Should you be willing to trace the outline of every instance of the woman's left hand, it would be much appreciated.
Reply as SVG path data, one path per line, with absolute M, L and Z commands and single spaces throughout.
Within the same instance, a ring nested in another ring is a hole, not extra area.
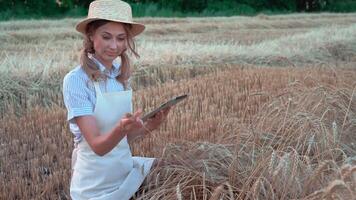
M 163 122 L 167 119 L 167 116 L 171 108 L 172 107 L 168 107 L 154 115 L 152 118 L 147 119 L 146 123 L 145 121 L 144 123 L 144 127 L 146 130 L 146 131 L 150 132 L 158 128 L 162 123 Z

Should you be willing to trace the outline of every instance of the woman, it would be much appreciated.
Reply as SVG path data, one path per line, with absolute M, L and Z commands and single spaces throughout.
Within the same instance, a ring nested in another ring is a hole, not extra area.
M 81 56 L 81 65 L 72 70 L 65 76 L 63 84 L 63 95 L 68 114 L 67 118 L 69 122 L 71 132 L 75 135 L 75 147 L 72 157 L 72 166 L 73 170 L 70 189 L 72 199 L 106 199 L 122 200 L 129 199 L 137 190 L 150 170 L 155 160 L 153 158 L 133 157 L 129 148 L 128 141 L 151 132 L 159 127 L 168 114 L 169 108 L 143 123 L 141 119 L 141 109 L 132 114 L 132 91 L 129 84 L 129 79 L 131 74 L 130 63 L 126 52 L 131 52 L 137 56 L 133 37 L 141 33 L 145 27 L 141 24 L 132 21 L 131 8 L 127 3 L 119 0 L 97 0 L 90 4 L 87 18 L 77 24 L 76 29 L 84 35 L 84 49 Z M 114 60 L 118 57 L 122 58 L 120 64 Z

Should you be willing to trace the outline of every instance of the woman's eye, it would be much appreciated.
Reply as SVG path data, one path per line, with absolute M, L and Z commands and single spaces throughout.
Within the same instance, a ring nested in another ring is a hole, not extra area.
M 103 36 L 104 41 L 105 40 L 109 40 L 111 38 L 107 36 Z
M 118 38 L 119 41 L 124 41 L 126 39 L 124 38 Z

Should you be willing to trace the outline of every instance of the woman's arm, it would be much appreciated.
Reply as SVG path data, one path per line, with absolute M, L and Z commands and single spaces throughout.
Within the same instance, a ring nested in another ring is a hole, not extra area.
M 75 120 L 82 134 L 88 143 L 91 148 L 97 155 L 102 156 L 111 151 L 126 135 L 128 136 L 135 133 L 143 127 L 142 122 L 138 120 L 141 113 L 137 111 L 132 117 L 124 116 L 109 132 L 104 134 L 100 134 L 100 131 L 97 124 L 95 117 L 90 115 L 77 117 L 76 116 Z
M 125 134 L 124 130 L 119 126 L 115 126 L 109 133 L 101 135 L 99 130 L 97 124 L 96 120 L 94 116 L 82 116 L 75 118 L 75 120 L 82 134 L 88 143 L 91 148 L 97 155 L 102 156 L 104 155 L 113 149 L 122 138 L 124 138 Z

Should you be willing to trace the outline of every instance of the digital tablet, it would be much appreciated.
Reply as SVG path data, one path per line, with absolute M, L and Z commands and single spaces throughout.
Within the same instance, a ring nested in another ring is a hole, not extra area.
M 141 121 L 146 121 L 148 119 L 152 117 L 157 113 L 166 108 L 170 106 L 172 106 L 180 102 L 188 97 L 188 95 L 186 94 L 179 96 L 173 98 L 166 102 L 162 104 L 157 108 L 150 112 L 146 114 L 141 118 L 143 120 Z

